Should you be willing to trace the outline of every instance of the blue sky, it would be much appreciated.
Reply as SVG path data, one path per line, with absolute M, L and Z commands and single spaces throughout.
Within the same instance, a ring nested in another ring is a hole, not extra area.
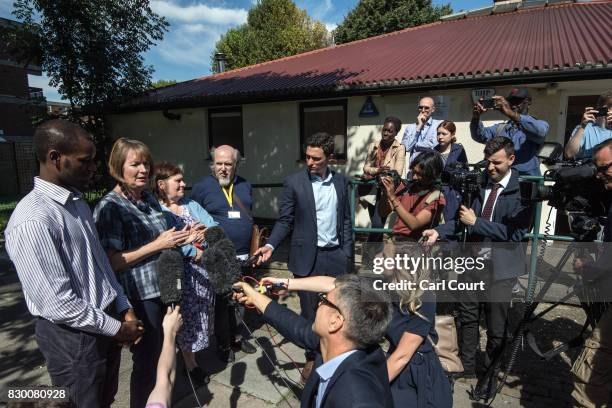
M 169 21 L 170 27 L 163 40 L 145 54 L 145 62 L 154 67 L 153 80 L 163 79 L 186 80 L 210 74 L 210 56 L 215 43 L 226 30 L 245 22 L 248 10 L 257 0 L 152 0 L 151 5 L 154 11 L 163 16 Z M 307 10 L 309 15 L 325 23 L 328 29 L 332 29 L 343 20 L 344 16 L 357 4 L 358 0 L 294 0 L 299 7 Z M 449 0 L 454 11 L 465 10 L 481 7 L 492 4 L 494 0 Z M 57 100 L 61 99 L 55 90 L 48 85 L 48 78 L 43 77 L 30 76 L 30 86 L 42 87 L 48 100 Z M 0 17 L 14 18 L 11 14 L 13 0 L 0 0 Z M 444 4 L 449 1 L 434 0 L 434 4 Z

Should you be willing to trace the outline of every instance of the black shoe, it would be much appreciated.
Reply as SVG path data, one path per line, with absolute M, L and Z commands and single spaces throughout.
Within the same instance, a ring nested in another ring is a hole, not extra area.
M 235 361 L 235 354 L 232 348 L 230 347 L 228 348 L 219 348 L 217 352 L 217 356 L 218 356 L 220 360 L 226 363 L 234 363 Z
M 246 339 L 242 339 L 242 340 L 236 343 L 236 348 L 241 351 L 248 354 L 252 354 L 256 353 L 257 350 L 255 346 L 247 340 Z
M 476 385 L 476 386 L 472 388 L 471 392 L 468 392 L 471 400 L 476 401 L 482 400 L 486 403 L 494 397 L 497 392 L 498 383 L 497 378 L 496 372 L 495 375 L 481 377 Z
M 201 367 L 197 366 L 196 367 L 188 372 L 190 378 L 194 385 L 195 386 L 202 386 L 207 385 L 210 381 L 210 377 Z

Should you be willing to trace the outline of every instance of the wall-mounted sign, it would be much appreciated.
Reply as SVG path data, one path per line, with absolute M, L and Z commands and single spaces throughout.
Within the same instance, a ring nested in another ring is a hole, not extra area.
M 495 94 L 495 89 L 493 88 L 481 88 L 479 89 L 473 89 L 471 93 L 472 98 L 472 102 L 475 103 L 481 98 L 485 99 L 489 99 L 493 97 Z
M 366 100 L 359 113 L 360 118 L 361 117 L 375 117 L 379 115 L 377 108 L 372 100 L 372 99 L 369 95 Z

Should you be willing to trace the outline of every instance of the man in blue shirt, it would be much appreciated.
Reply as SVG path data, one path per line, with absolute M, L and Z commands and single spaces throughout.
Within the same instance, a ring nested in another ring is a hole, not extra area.
M 609 90 L 598 97 L 597 108 L 590 107 L 586 107 L 580 124 L 574 130 L 565 147 L 565 154 L 566 158 L 571 159 L 592 158 L 594 147 L 603 142 L 612 138 L 612 90 Z M 598 115 L 600 109 L 607 108 L 607 115 Z
M 251 213 L 252 203 L 252 188 L 250 183 L 235 173 L 240 157 L 239 151 L 228 145 L 222 145 L 212 150 L 211 174 L 194 185 L 191 198 L 199 203 L 213 218 L 222 228 L 234 245 L 239 259 L 248 259 L 253 221 Z M 221 357 L 228 362 L 233 362 L 234 356 L 232 348 L 238 348 L 247 353 L 252 353 L 256 351 L 255 347 L 245 339 L 240 336 L 238 329 L 239 322 L 236 315 L 236 308 L 226 297 L 217 295 L 215 309 L 215 334 Z
M 403 135 L 401 143 L 405 146 L 407 154 L 409 154 L 409 163 L 411 163 L 420 152 L 427 149 L 431 149 L 437 145 L 437 129 L 442 120 L 433 119 L 432 115 L 435 111 L 435 103 L 432 97 L 427 96 L 420 99 L 418 107 L 418 115 L 415 123 L 408 125 Z
M 305 141 L 305 150 L 307 168 L 287 177 L 284 181 L 284 189 L 279 202 L 279 215 L 266 246 L 259 248 L 257 252 L 262 255 L 258 261 L 260 263 L 267 261 L 286 236 L 291 232 L 291 243 L 288 267 L 296 278 L 311 276 L 336 276 L 346 273 L 349 269 L 353 251 L 352 229 L 349 206 L 348 183 L 343 175 L 332 170 L 328 166 L 334 150 L 334 142 L 332 137 L 326 133 L 315 133 Z M 301 291 L 299 295 L 302 316 L 313 322 L 317 301 L 316 294 Z M 314 354 L 312 350 L 306 354 L 307 364 L 302 373 L 307 378 L 314 364 Z
M 489 111 L 480 103 L 484 100 L 475 103 L 470 127 L 471 137 L 477 142 L 484 144 L 496 136 L 503 136 L 513 140 L 516 157 L 513 167 L 521 174 L 540 176 L 539 161 L 536 155 L 539 148 L 544 142 L 549 128 L 548 123 L 527 114 L 531 100 L 531 96 L 526 88 L 513 88 L 507 98 L 497 95 L 493 96 L 494 109 L 506 116 L 510 120 L 485 128 L 480 118 L 481 114 Z

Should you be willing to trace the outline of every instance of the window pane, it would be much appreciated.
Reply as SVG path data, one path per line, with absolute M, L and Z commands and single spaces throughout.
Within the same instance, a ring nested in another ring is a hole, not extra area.
M 241 111 L 209 111 L 210 147 L 216 147 L 226 144 L 238 149 L 244 157 L 242 120 Z
M 345 111 L 345 106 L 341 104 L 337 105 L 319 106 L 302 106 L 302 135 L 301 146 L 307 138 L 313 134 L 320 132 L 328 133 L 334 137 L 335 146 L 334 155 L 336 159 L 346 159 L 346 134 Z M 304 153 L 302 150 L 301 157 L 304 157 Z

